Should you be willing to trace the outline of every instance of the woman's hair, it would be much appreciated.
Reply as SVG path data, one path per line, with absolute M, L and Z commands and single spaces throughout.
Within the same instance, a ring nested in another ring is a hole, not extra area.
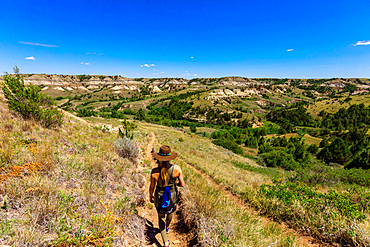
M 163 186 L 167 186 L 168 184 L 168 177 L 167 175 L 168 171 L 168 167 L 169 161 L 162 161 L 158 162 L 160 163 L 160 178 L 162 185 Z

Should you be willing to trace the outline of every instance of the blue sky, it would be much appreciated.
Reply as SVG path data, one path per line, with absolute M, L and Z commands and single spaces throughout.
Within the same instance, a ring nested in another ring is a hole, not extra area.
M 235 76 L 254 77 L 298 78 L 353 77 L 370 77 L 370 0 L 351 1 L 347 0 L 325 1 L 264 0 L 194 1 L 145 1 L 141 0 L 131 1 L 80 1 L 76 0 L 52 1 L 20 1 L 2 0 L 1 4 L 2 12 L 0 16 L 0 74 L 6 71 L 11 72 L 14 65 L 18 66 L 22 73 L 122 75 L 128 77 L 182 77 L 186 78 Z

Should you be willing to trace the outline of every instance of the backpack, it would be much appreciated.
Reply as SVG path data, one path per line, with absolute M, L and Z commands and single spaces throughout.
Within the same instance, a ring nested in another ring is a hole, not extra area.
M 157 209 L 158 213 L 163 214 L 169 214 L 173 213 L 176 209 L 177 208 L 173 201 L 171 197 L 171 192 L 169 186 L 166 186 L 162 196 L 159 198 L 158 205 Z

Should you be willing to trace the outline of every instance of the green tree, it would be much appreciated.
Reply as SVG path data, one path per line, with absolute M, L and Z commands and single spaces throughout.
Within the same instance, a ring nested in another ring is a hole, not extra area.
M 318 152 L 319 148 L 316 144 L 311 144 L 307 149 L 307 151 L 313 154 L 316 154 Z
M 137 119 L 141 121 L 146 119 L 146 115 L 143 109 L 141 108 L 140 108 L 137 113 L 136 116 Z
M 216 145 L 221 146 L 237 154 L 243 154 L 243 153 L 242 149 L 238 146 L 238 144 L 231 140 L 221 139 L 217 139 L 212 141 L 212 143 Z
M 328 145 L 328 141 L 327 138 L 324 137 L 320 143 L 319 142 L 319 147 L 322 148 L 323 148 Z
M 364 149 L 361 151 L 345 166 L 347 169 L 354 168 L 370 169 L 370 149 Z
M 15 75 L 10 75 L 6 73 L 1 84 L 1 89 L 3 90 L 5 98 L 8 100 L 9 108 L 21 114 L 23 118 L 28 119 L 32 118 L 39 122 L 44 126 L 48 128 L 55 126 L 60 126 L 63 122 L 63 115 L 55 105 L 52 98 L 41 93 L 40 94 L 41 89 L 37 86 L 31 84 L 25 86 L 23 78 L 19 73 L 19 69 L 15 65 L 14 70 Z
M 320 159 L 324 160 L 327 164 L 331 162 L 342 164 L 342 165 L 348 161 L 351 155 L 349 148 L 346 142 L 340 138 L 337 138 L 336 140 L 329 145 L 323 148 L 319 153 L 317 157 Z
M 265 153 L 261 154 L 261 156 L 268 167 L 281 167 L 288 170 L 294 170 L 300 167 L 298 162 L 295 161 L 292 154 L 287 153 L 283 150 L 272 150 L 272 151 Z

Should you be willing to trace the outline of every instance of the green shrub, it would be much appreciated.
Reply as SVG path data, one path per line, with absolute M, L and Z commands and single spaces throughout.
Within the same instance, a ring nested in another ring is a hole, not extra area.
M 32 118 L 39 122 L 44 126 L 48 128 L 56 126 L 60 126 L 63 122 L 63 114 L 55 106 L 53 101 L 51 97 L 44 95 L 40 93 L 41 89 L 34 85 L 25 85 L 24 81 L 22 76 L 16 73 L 15 75 L 11 75 L 7 74 L 5 75 L 1 84 L 1 89 L 2 89 L 7 100 L 8 100 L 9 108 L 19 113 L 26 119 L 30 119 Z M 14 71 L 18 71 L 18 67 L 15 67 Z
M 292 154 L 287 153 L 283 150 L 272 150 L 272 151 L 265 153 L 264 153 L 260 155 L 264 160 L 265 164 L 269 167 L 281 167 L 288 170 L 294 170 L 299 168 L 300 167 L 299 163 L 295 161 Z
M 284 184 L 270 185 L 265 184 L 260 187 L 261 203 L 266 212 L 279 220 L 283 220 L 289 223 L 293 227 L 305 230 L 309 233 L 330 242 L 335 242 L 350 246 L 368 246 L 369 242 L 363 234 L 358 228 L 353 226 L 363 221 L 367 218 L 363 213 L 365 210 L 361 203 L 370 199 L 370 193 L 362 190 L 353 189 L 345 192 L 338 192 L 331 190 L 326 193 L 321 193 L 312 189 L 306 184 L 298 182 L 294 183 L 289 182 Z
M 217 139 L 212 141 L 213 144 L 220 146 L 229 150 L 237 154 L 243 154 L 243 153 L 242 149 L 238 146 L 238 144 L 233 141 L 225 139 Z
M 80 117 L 86 117 L 97 116 L 97 112 L 92 111 L 85 108 L 81 109 L 80 108 L 77 112 L 77 116 Z
M 319 145 L 320 148 L 323 148 L 328 145 L 328 141 L 327 138 L 324 137 L 320 142 Z
M 346 142 L 344 141 L 340 138 L 336 138 L 330 145 L 324 147 L 319 153 L 317 157 L 320 159 L 324 160 L 326 164 L 333 163 L 338 163 L 342 165 L 348 161 L 351 155 L 349 148 Z
M 370 169 L 370 149 L 363 149 L 362 151 L 358 152 L 356 156 L 347 164 L 346 163 L 346 168 L 357 168 Z
M 123 138 L 123 137 L 127 137 L 131 139 L 134 139 L 134 135 L 132 131 L 132 130 L 136 128 L 137 126 L 136 124 L 128 121 L 127 120 L 125 117 L 123 122 L 122 120 L 123 127 L 124 129 L 124 133 L 119 127 L 119 133 L 118 137 Z
M 142 108 L 140 108 L 136 114 L 136 120 L 137 118 L 140 122 L 141 121 L 146 119 L 146 114 Z
M 296 182 L 300 181 L 314 186 L 319 184 L 329 186 L 334 185 L 338 185 L 338 183 L 350 184 L 363 186 L 370 187 L 370 173 L 366 170 L 353 168 L 351 169 L 344 169 L 340 167 L 332 167 L 325 165 L 315 165 L 309 168 L 301 169 L 296 170 L 296 175 L 288 179 L 291 181 Z
M 256 137 L 252 136 L 248 138 L 247 138 L 245 142 L 245 146 L 252 148 L 258 148 L 258 142 Z
M 318 152 L 319 148 L 316 144 L 311 144 L 307 149 L 307 151 L 311 153 L 312 154 L 316 154 Z

